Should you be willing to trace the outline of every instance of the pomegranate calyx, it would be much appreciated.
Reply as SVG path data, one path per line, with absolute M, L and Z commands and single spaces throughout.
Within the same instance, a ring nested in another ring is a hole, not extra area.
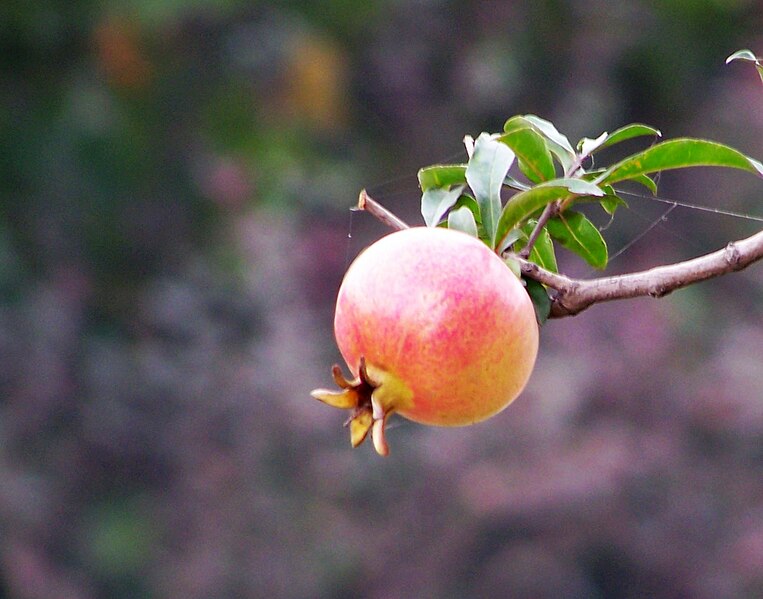
M 332 376 L 340 391 L 317 389 L 310 392 L 313 397 L 333 407 L 351 410 L 350 418 L 344 424 L 350 428 L 351 446 L 356 447 L 362 443 L 370 431 L 374 447 L 378 454 L 384 456 L 388 455 L 389 449 L 385 435 L 385 427 L 388 416 L 397 409 L 409 407 L 412 403 L 412 392 L 400 379 L 380 368 L 366 362 L 365 358 L 361 356 L 358 371 L 358 377 L 352 380 L 346 379 L 339 365 L 332 366 Z

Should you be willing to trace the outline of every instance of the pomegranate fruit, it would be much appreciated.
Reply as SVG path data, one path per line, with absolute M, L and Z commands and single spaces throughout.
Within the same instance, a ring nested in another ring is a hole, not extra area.
M 389 234 L 364 250 L 349 267 L 338 293 L 334 325 L 337 344 L 355 379 L 347 380 L 338 365 L 333 366 L 333 378 L 341 390 L 316 389 L 312 396 L 330 405 L 352 410 L 349 422 L 352 446 L 358 446 L 371 431 L 374 446 L 381 456 L 389 452 L 383 429 L 388 416 L 394 412 L 419 423 L 446 426 L 468 425 L 483 420 L 501 411 L 521 393 L 529 378 L 536 359 L 539 335 L 533 304 L 520 281 L 495 253 L 479 240 L 464 233 L 442 228 L 415 227 Z

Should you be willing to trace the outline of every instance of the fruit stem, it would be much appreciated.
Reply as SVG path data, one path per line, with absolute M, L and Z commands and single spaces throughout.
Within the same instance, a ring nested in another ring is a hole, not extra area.
M 383 223 L 396 230 L 401 230 L 411 228 L 405 222 L 370 197 L 364 188 L 360 192 L 357 207 L 358 210 L 367 211 Z

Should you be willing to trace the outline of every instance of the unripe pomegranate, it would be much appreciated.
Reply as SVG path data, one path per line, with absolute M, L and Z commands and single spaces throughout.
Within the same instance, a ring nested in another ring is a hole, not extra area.
M 315 390 L 313 396 L 331 405 L 352 410 L 350 425 L 352 446 L 360 444 L 371 430 L 376 451 L 385 456 L 389 451 L 383 434 L 386 417 L 393 412 L 420 423 L 447 426 L 469 425 L 500 412 L 522 392 L 534 367 L 538 346 L 538 330 L 533 305 L 520 280 L 487 245 L 467 234 L 442 228 L 415 227 L 387 235 L 361 253 L 347 271 L 338 294 L 334 325 L 337 344 L 355 379 L 346 381 L 338 365 L 332 371 L 341 391 Z

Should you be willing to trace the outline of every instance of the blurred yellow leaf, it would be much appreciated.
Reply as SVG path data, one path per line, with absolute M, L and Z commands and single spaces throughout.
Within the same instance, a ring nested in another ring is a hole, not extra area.
M 302 122 L 307 126 L 318 129 L 330 129 L 344 124 L 346 120 L 348 87 L 347 62 L 343 50 L 330 39 L 311 35 L 306 35 L 296 39 L 288 58 L 285 73 L 284 99 L 283 106 L 292 117 Z

